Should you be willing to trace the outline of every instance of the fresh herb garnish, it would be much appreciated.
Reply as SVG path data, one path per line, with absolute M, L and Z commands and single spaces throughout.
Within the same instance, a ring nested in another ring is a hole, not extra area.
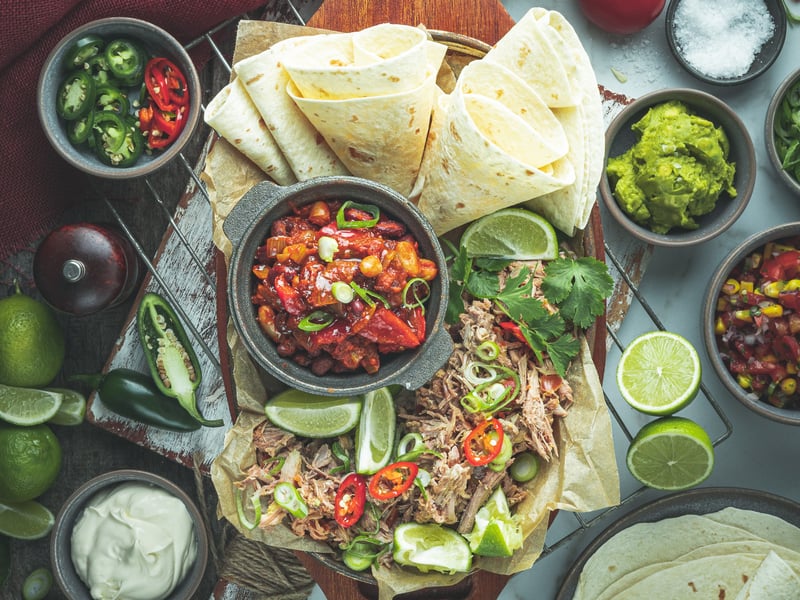
M 448 323 L 457 323 L 465 308 L 463 296 L 465 292 L 476 298 L 491 299 L 513 321 L 539 361 L 547 354 L 559 375 L 564 376 L 571 361 L 580 352 L 580 344 L 574 332 L 574 326 L 585 330 L 604 312 L 605 300 L 612 292 L 614 283 L 604 263 L 592 257 L 560 258 L 546 262 L 541 290 L 548 303 L 559 310 L 553 312 L 540 300 L 533 297 L 533 278 L 529 269 L 521 269 L 519 273 L 508 278 L 502 288 L 497 271 L 510 264 L 484 263 L 470 259 L 463 248 L 458 249 L 450 245 L 453 255 L 449 270 L 450 280 L 450 295 L 446 317 Z

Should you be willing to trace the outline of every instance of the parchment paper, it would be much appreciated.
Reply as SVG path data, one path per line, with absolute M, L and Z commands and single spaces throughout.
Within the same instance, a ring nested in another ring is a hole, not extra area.
M 529 568 L 541 554 L 551 512 L 555 510 L 588 512 L 619 504 L 619 479 L 609 416 L 599 378 L 587 343 L 583 339 L 581 357 L 575 360 L 568 373 L 575 401 L 565 418 L 557 422 L 558 457 L 543 465 L 539 475 L 529 484 L 531 492 L 515 511 L 523 517 L 524 546 L 508 559 L 475 557 L 474 567 L 504 574 L 512 574 Z M 255 462 L 255 452 L 251 442 L 253 429 L 265 420 L 263 408 L 269 386 L 267 376 L 250 359 L 233 326 L 228 323 L 227 336 L 231 351 L 236 399 L 241 412 L 234 426 L 227 434 L 224 449 L 212 465 L 211 476 L 219 498 L 219 516 L 228 520 L 245 536 L 273 546 L 305 551 L 332 552 L 327 545 L 295 536 L 283 525 L 265 529 L 246 530 L 239 525 L 232 483 L 244 478 L 245 470 Z M 250 187 L 264 178 L 265 174 L 224 140 L 218 139 L 210 152 L 202 176 L 208 189 L 214 214 L 213 242 L 229 260 L 232 245 L 221 230 L 225 217 Z M 234 62 L 263 50 L 284 37 L 319 32 L 301 27 L 269 22 L 243 21 L 239 27 Z M 382 600 L 421 588 L 455 584 L 466 575 L 423 574 L 397 567 L 390 571 L 386 569 L 374 570 Z

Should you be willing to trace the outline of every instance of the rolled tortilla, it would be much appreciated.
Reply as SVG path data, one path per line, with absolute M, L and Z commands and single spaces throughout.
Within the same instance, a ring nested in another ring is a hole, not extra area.
M 204 121 L 220 135 L 251 160 L 279 185 L 289 185 L 298 181 L 239 78 L 236 78 L 221 90 L 208 104 L 204 113 Z
M 286 93 L 289 77 L 282 64 L 282 57 L 288 52 L 312 39 L 312 35 L 280 41 L 267 50 L 238 62 L 233 66 L 273 137 L 298 180 L 302 181 L 319 176 L 348 174 L 347 170 L 322 137 Z
M 284 57 L 284 66 L 303 98 L 340 100 L 393 94 L 419 88 L 428 77 L 431 43 L 423 30 L 403 25 L 383 24 L 352 34 L 332 34 L 316 36 L 301 46 L 295 48 Z M 446 48 L 440 44 L 434 45 L 440 49 L 438 63 L 443 59 Z
M 574 179 L 574 170 L 568 160 L 561 158 L 549 164 L 542 165 L 531 141 L 536 135 L 530 124 L 499 101 L 479 94 L 467 94 L 458 86 L 450 96 L 441 95 L 434 113 L 434 119 L 419 178 L 415 190 L 415 200 L 438 234 L 442 234 L 481 216 L 569 185 Z
M 303 98 L 291 82 L 287 92 L 351 173 L 387 185 L 405 196 L 409 194 L 418 174 L 427 137 L 437 78 L 433 72 L 418 88 L 396 94 L 339 100 L 324 100 Z
M 571 87 L 569 71 L 571 67 L 569 62 L 565 65 L 562 44 L 553 39 L 551 33 L 546 30 L 536 17 L 535 9 L 530 9 L 497 43 L 482 60 L 502 65 L 516 73 L 532 87 L 533 87 L 549 107 L 560 107 L 575 106 L 579 101 L 579 94 Z

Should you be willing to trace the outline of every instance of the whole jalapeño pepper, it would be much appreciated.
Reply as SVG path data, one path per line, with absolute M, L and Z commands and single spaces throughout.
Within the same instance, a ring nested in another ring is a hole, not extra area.
M 140 338 L 154 382 L 163 394 L 175 398 L 184 409 L 202 425 L 210 427 L 223 426 L 223 419 L 209 420 L 202 416 L 197 407 L 195 393 L 201 382 L 202 377 L 201 368 L 183 327 L 176 313 L 164 298 L 157 293 L 149 292 L 143 296 L 137 312 L 137 325 Z

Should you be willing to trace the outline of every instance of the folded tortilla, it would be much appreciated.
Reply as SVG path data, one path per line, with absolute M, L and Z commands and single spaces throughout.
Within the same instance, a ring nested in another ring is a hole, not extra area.
M 304 36 L 280 41 L 267 50 L 237 62 L 234 66 L 235 73 L 239 77 L 277 144 L 298 180 L 303 181 L 313 177 L 329 175 L 347 175 L 348 171 L 316 130 L 286 92 L 289 77 L 282 63 L 283 57 L 316 36 Z
M 208 104 L 204 113 L 204 121 L 220 135 L 251 160 L 279 185 L 289 185 L 297 181 L 296 177 L 239 78 L 236 78 L 221 90 Z
M 520 111 L 519 106 L 535 106 L 542 100 L 529 88 L 515 89 L 522 97 L 498 97 L 490 91 L 500 84 L 492 80 L 484 86 L 490 96 L 464 91 L 477 89 L 468 70 L 475 62 L 463 70 L 470 85 L 458 85 L 451 95 L 439 97 L 419 177 L 411 196 L 439 235 L 486 214 L 559 189 L 573 182 L 575 175 L 571 163 L 564 157 L 549 162 L 542 133 L 532 112 Z M 500 79 L 507 76 L 503 69 L 489 69 L 489 73 Z
M 533 9 L 527 12 L 486 55 L 483 60 L 501 65 L 515 72 L 531 86 L 550 107 L 564 107 L 578 105 L 580 98 L 580 92 L 572 88 L 570 71 L 574 69 L 569 52 L 565 52 L 564 42 L 559 36 L 555 36 L 543 26 Z
M 351 174 L 369 179 L 388 186 L 405 196 L 409 195 L 418 174 L 426 141 L 435 93 L 436 77 L 434 72 L 418 87 L 409 91 L 387 95 L 341 100 L 304 99 L 292 82 L 287 86 L 288 94 L 323 137 Z
M 576 172 L 574 183 L 560 190 L 527 202 L 526 207 L 546 217 L 553 226 L 571 236 L 579 229 L 585 229 L 596 199 L 596 189 L 602 175 L 604 148 L 604 127 L 601 98 L 596 79 L 590 60 L 573 28 L 559 13 L 540 8 L 529 11 L 543 30 L 550 33 L 549 38 L 557 37 L 563 43 L 557 47 L 563 63 L 568 63 L 574 67 L 567 71 L 570 87 L 580 96 L 576 106 L 556 108 L 554 112 L 566 131 L 570 147 L 570 158 Z
M 774 551 L 770 551 L 764 559 L 753 576 L 746 583 L 734 600 L 796 600 L 800 594 L 800 578 L 790 566 Z

